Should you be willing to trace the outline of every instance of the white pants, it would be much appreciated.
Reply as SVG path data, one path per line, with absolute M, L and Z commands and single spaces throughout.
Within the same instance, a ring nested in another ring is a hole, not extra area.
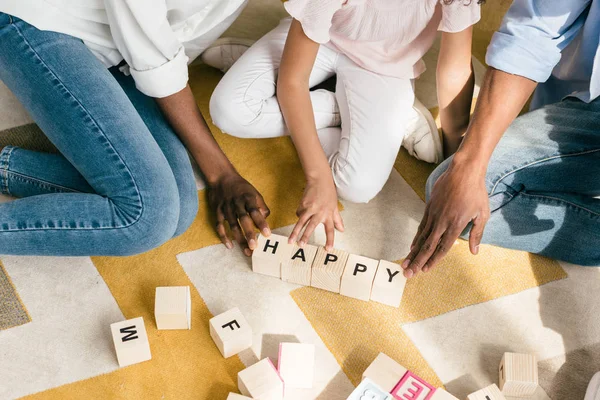
M 408 123 L 418 116 L 413 108 L 414 96 L 412 81 L 380 75 L 364 69 L 342 54 L 321 45 L 308 83 L 313 87 L 337 74 L 337 84 L 335 93 L 324 90 L 317 90 L 310 93 L 319 139 L 329 159 L 339 196 L 353 202 L 368 202 L 381 190 L 390 175 Z M 210 112 L 214 123 L 223 131 L 234 136 L 244 138 L 269 138 L 287 135 L 287 130 L 276 96 L 276 81 L 282 53 L 291 22 L 288 17 L 249 49 L 231 68 L 216 87 L 210 102 Z

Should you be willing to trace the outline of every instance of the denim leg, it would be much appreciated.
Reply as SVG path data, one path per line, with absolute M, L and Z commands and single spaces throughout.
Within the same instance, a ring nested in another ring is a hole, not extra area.
M 486 183 L 490 200 L 491 217 L 486 227 L 482 242 L 531 252 L 582 265 L 600 265 L 600 199 L 594 198 L 600 194 L 600 99 L 588 104 L 575 99 L 567 99 L 519 117 L 509 128 L 494 151 L 487 170 Z M 428 180 L 427 191 L 429 197 L 434 183 L 447 168 L 449 159 L 437 168 Z
M 6 14 L 0 15 L 0 77 L 27 109 L 37 123 L 66 159 L 82 176 L 94 193 L 55 193 L 35 195 L 0 205 L 0 254 L 58 255 L 125 255 L 143 252 L 159 245 L 173 236 L 179 220 L 179 196 L 175 178 L 163 153 L 126 94 L 110 73 L 93 55 L 81 41 L 67 35 L 39 30 L 15 17 L 6 22 Z M 10 163 L 10 154 L 3 152 L 4 162 Z

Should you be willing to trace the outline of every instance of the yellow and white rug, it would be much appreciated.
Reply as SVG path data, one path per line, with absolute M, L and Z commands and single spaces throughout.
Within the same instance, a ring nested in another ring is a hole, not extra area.
M 566 400 L 581 400 L 588 380 L 600 367 L 600 270 L 567 265 L 525 253 L 484 246 L 478 257 L 471 256 L 465 243 L 458 244 L 439 268 L 408 283 L 400 309 L 360 301 L 312 288 L 304 288 L 250 272 L 250 261 L 237 250 L 229 251 L 219 244 L 207 216 L 205 200 L 202 195 L 197 220 L 187 233 L 144 255 L 120 258 L 92 258 L 0 257 L 0 373 L 0 400 L 24 397 L 32 399 L 225 399 L 229 391 L 236 391 L 236 372 L 264 357 L 277 358 L 279 341 L 295 341 L 317 345 L 315 388 L 289 390 L 285 400 L 341 400 L 347 397 L 369 363 L 381 350 L 433 384 L 443 385 L 458 398 L 497 381 L 497 368 L 504 351 L 535 353 L 540 361 L 540 399 Z M 423 183 L 431 167 L 409 158 L 403 150 L 383 192 L 368 204 L 360 205 L 342 202 L 346 232 L 336 237 L 336 247 L 377 259 L 398 260 L 405 256 L 424 210 Z M 269 221 L 278 233 L 289 234 L 304 184 L 300 166 L 289 139 L 242 141 L 225 135 L 211 125 L 217 139 L 238 170 L 261 190 L 272 210 Z M 237 357 L 224 360 L 209 336 L 208 319 L 236 305 L 245 314 L 254 331 L 254 346 Z M 192 331 L 157 331 L 153 316 L 155 286 L 188 285 L 192 288 Z M 111 323 L 140 316 L 145 318 L 153 360 L 119 369 L 109 329 Z M 208 116 L 208 99 L 221 74 L 205 66 L 194 66 L 190 73 L 192 87 L 204 114 Z M 4 87 L 0 86 L 0 129 L 12 128 L 31 122 Z M 252 2 L 247 15 L 262 14 L 268 4 L 270 19 L 263 32 L 280 17 L 279 3 L 264 0 Z M 418 96 L 430 109 L 436 107 L 431 71 L 418 84 Z M 494 22 L 482 22 L 476 43 L 485 41 Z M 506 10 L 507 0 L 485 5 L 492 11 Z M 17 133 L 36 135 L 34 127 L 21 127 Z M 436 56 L 433 51 L 426 59 L 432 71 Z M 322 230 L 314 236 L 315 243 L 323 243 Z M 479 77 L 484 66 L 476 65 Z M 15 135 L 14 129 L 4 135 Z

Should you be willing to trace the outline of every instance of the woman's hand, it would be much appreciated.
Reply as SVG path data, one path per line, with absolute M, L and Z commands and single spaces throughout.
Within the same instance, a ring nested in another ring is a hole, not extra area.
M 469 240 L 471 254 L 477 254 L 485 226 L 490 216 L 489 202 L 485 182 L 485 167 L 457 166 L 451 164 L 447 171 L 443 173 L 435 184 L 423 218 L 411 246 L 411 251 L 402 265 L 405 277 L 410 278 L 421 270 L 425 273 L 432 268 L 445 256 L 459 236 L 469 223 L 473 223 L 470 233 Z
M 299 246 L 304 246 L 308 241 L 317 226 L 322 223 L 324 225 L 326 234 L 326 243 L 325 247 L 328 251 L 333 248 L 335 228 L 341 232 L 344 230 L 343 222 L 338 209 L 338 200 L 335 185 L 330 174 L 323 177 L 308 181 L 303 197 L 296 213 L 299 219 L 292 232 L 289 238 L 289 244 L 298 241 Z M 304 229 L 302 236 L 299 236 Z
M 216 230 L 223 243 L 230 249 L 234 247 L 227 233 L 226 222 L 234 238 L 240 245 L 245 255 L 250 256 L 257 245 L 255 227 L 259 229 L 264 236 L 269 236 L 271 232 L 266 219 L 270 212 L 261 195 L 252 185 L 236 172 L 225 175 L 215 183 L 208 187 L 207 194 L 209 206 L 216 215 Z

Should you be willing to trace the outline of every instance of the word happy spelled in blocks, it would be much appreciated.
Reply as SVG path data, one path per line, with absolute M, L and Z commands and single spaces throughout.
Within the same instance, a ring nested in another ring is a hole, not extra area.
M 535 355 L 510 353 L 505 353 L 499 367 L 499 384 L 503 394 L 513 397 L 526 397 L 533 396 L 538 386 L 538 374 L 537 359 Z
M 494 384 L 487 387 L 469 395 L 467 398 L 469 400 L 506 400 L 506 399 L 498 387 Z
M 381 260 L 377 269 L 377 273 L 374 280 L 372 289 L 370 299 L 377 302 L 398 308 L 400 305 L 402 297 L 407 280 L 404 276 L 402 268 L 398 264 L 383 260 Z
M 191 299 L 189 286 L 175 286 L 171 287 L 157 287 L 155 295 L 155 318 L 158 330 L 175 329 L 191 329 Z
M 407 369 L 385 354 L 384 353 L 380 353 L 364 372 L 361 379 L 369 379 L 382 388 L 387 392 L 391 392 L 397 384 L 404 376 L 408 371 Z
M 317 246 L 309 245 L 308 244 L 301 248 L 297 245 L 294 246 L 289 258 L 281 263 L 281 279 L 284 281 L 306 286 L 310 286 L 312 273 L 311 273 L 313 261 L 314 261 L 317 251 Z
M 393 400 L 392 396 L 374 382 L 366 377 L 352 393 L 346 400 Z
M 230 393 L 227 398 L 226 400 L 253 400 L 249 397 L 234 393 Z
M 313 388 L 315 353 L 315 348 L 313 344 L 290 343 L 280 343 L 279 349 L 278 366 L 279 375 L 284 382 L 286 387 L 295 388 Z
M 322 245 L 318 249 L 313 265 L 311 281 L 311 286 L 336 293 L 340 293 L 341 280 L 349 255 L 347 252 L 340 250 L 333 249 L 328 252 Z
M 369 301 L 374 280 L 379 262 L 380 261 L 357 255 L 351 254 L 348 258 L 341 282 L 340 294 L 350 297 L 365 301 Z
M 394 399 L 403 400 L 430 400 L 436 389 L 422 379 L 412 373 L 409 370 L 393 389 L 391 393 Z
M 226 358 L 230 357 L 252 346 L 253 334 L 250 326 L 238 308 L 234 308 L 230 310 L 214 317 L 209 321 L 210 329 L 210 334 L 222 355 Z
M 243 370 L 238 373 L 238 387 L 241 393 L 254 399 L 263 400 L 283 400 L 284 390 L 284 383 L 269 358 L 265 358 L 257 363 Z
M 288 243 L 288 238 L 280 235 L 272 234 L 268 237 L 259 234 L 257 246 L 252 255 L 252 265 L 253 271 L 265 275 L 281 278 L 281 264 L 289 259 L 293 246 Z
M 143 319 L 142 317 L 136 318 L 111 324 L 111 331 L 114 343 L 118 361 L 120 368 L 152 359 L 148 338 Z

